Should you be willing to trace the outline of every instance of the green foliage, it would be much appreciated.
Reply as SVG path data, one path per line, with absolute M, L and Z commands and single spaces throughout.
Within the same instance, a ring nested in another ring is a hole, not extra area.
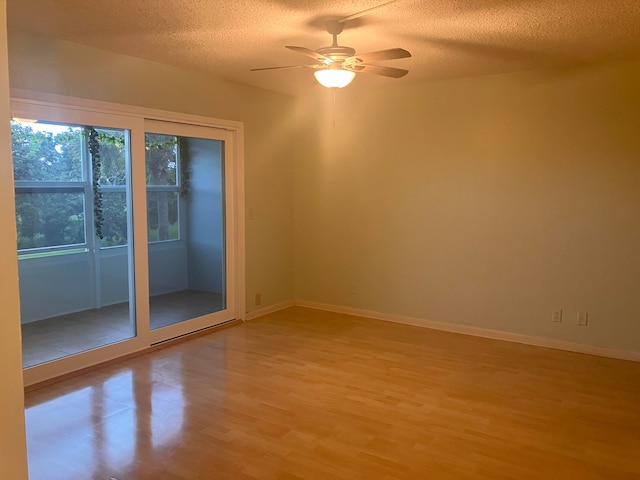
M 180 191 L 183 198 L 187 196 L 190 188 L 190 175 L 191 171 L 188 141 L 187 137 L 178 137 L 166 135 L 147 133 L 145 141 L 147 169 L 147 185 L 177 185 L 176 167 L 179 160 L 180 166 Z
M 127 181 L 125 139 L 124 132 L 106 129 L 71 127 L 60 133 L 33 128 L 27 123 L 12 122 L 12 146 L 14 165 L 14 175 L 17 187 L 22 182 L 36 182 L 46 186 L 46 182 L 77 182 L 80 187 L 83 180 L 83 148 L 93 154 L 91 164 L 94 180 L 94 197 L 98 199 L 94 213 L 97 224 L 100 220 L 100 230 L 96 224 L 96 234 L 103 237 L 100 244 L 106 246 L 127 244 L 127 219 L 126 196 L 123 192 L 100 192 L 100 186 L 125 185 Z M 59 246 L 85 243 L 84 194 L 79 191 L 75 193 L 40 192 L 36 189 L 23 192 L 18 187 L 16 195 L 16 220 L 19 249 Z
M 126 196 L 125 192 L 110 192 L 101 187 L 124 185 L 127 183 L 126 166 L 126 143 L 123 131 L 115 130 L 101 130 L 97 130 L 100 156 L 100 168 L 99 185 L 101 189 L 102 211 L 103 221 L 101 227 L 101 246 L 105 247 L 112 246 L 126 245 L 128 241 L 127 231 L 128 229 Z
M 170 229 L 172 224 L 177 224 L 179 216 L 178 207 L 178 192 L 168 192 L 148 191 L 147 196 L 147 206 L 149 231 L 155 230 L 157 233 L 156 238 L 152 241 L 160 241 L 177 239 L 180 236 L 172 236 Z
M 93 201 L 94 205 L 94 219 L 95 233 L 98 238 L 103 239 L 102 227 L 104 222 L 102 192 L 100 188 L 101 164 L 100 143 L 98 139 L 98 133 L 94 127 L 87 127 L 89 152 L 91 156 L 92 172 Z
M 168 238 L 165 238 L 165 240 L 179 240 L 179 226 L 178 222 L 174 222 L 168 226 Z M 157 228 L 153 229 L 150 229 L 148 235 L 148 242 L 155 242 L 159 241 L 158 236 L 159 233 Z
M 47 247 L 64 245 L 81 244 L 85 242 L 84 221 L 84 207 L 82 194 L 76 193 L 18 193 L 16 197 L 16 220 L 18 236 L 18 248 L 23 249 Z
M 125 191 L 114 191 L 110 188 L 127 184 L 126 139 L 124 130 L 71 126 L 64 130 L 53 127 L 48 132 L 46 127 L 34 128 L 26 123 L 12 122 L 12 144 L 16 187 L 16 222 L 18 233 L 18 248 L 22 250 L 34 248 L 62 246 L 87 243 L 85 236 L 90 229 L 99 237 L 101 247 L 126 245 L 128 241 L 127 205 Z M 146 134 L 147 166 L 147 183 L 151 186 L 174 186 L 184 196 L 188 193 L 190 168 L 187 139 L 168 135 Z M 148 196 L 149 241 L 175 240 L 179 238 L 178 209 L 178 191 L 151 191 Z M 92 228 L 85 224 L 84 180 L 91 171 L 95 222 Z M 77 192 L 44 191 L 37 188 L 21 189 L 21 182 L 35 183 L 45 187 L 60 182 L 77 186 Z M 176 175 L 179 169 L 181 174 L 179 181 Z M 178 160 L 181 168 L 177 168 Z
M 126 245 L 128 241 L 127 236 L 127 215 L 126 194 L 123 192 L 103 192 L 103 215 L 104 219 L 103 230 L 103 237 L 100 242 L 103 247 Z
M 34 131 L 30 126 L 21 124 L 17 122 L 12 122 L 12 148 L 14 167 L 14 180 L 19 181 L 52 181 L 63 182 L 82 181 L 82 135 L 80 129 L 69 128 L 68 132 L 58 134 L 42 131 Z
M 101 186 L 126 185 L 127 181 L 126 168 L 126 145 L 124 132 L 116 130 L 112 131 L 97 129 L 100 153 L 101 167 L 99 175 L 99 182 Z
M 12 149 L 14 165 L 14 177 L 17 182 L 82 182 L 82 135 L 80 129 L 69 128 L 66 132 L 58 134 L 44 131 L 36 131 L 28 125 L 12 122 Z M 24 249 L 84 243 L 84 205 L 81 193 L 28 193 L 16 193 L 16 222 L 18 237 L 18 249 Z
M 189 149 L 187 139 L 184 137 L 177 137 L 180 165 L 181 195 L 184 199 L 188 196 L 190 185 L 190 176 L 191 170 Z
M 156 186 L 167 186 L 178 187 L 177 167 L 181 137 L 149 133 L 145 135 L 146 155 L 147 185 L 151 187 Z M 148 203 L 148 223 L 150 234 L 154 231 L 155 239 L 149 241 L 162 241 L 174 239 L 171 235 L 170 226 L 178 221 L 178 201 L 177 192 L 167 191 L 154 191 L 149 189 L 147 197 Z

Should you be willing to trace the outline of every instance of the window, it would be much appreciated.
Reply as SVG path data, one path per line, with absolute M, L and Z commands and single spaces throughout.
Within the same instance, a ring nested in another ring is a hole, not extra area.
M 66 188 L 58 188 L 67 192 L 58 192 L 54 189 L 47 191 L 41 188 L 34 188 L 18 187 L 16 194 L 16 214 L 18 238 L 18 250 L 25 250 L 39 248 L 86 245 L 84 203 L 84 192 L 75 193 Z M 40 189 L 47 193 L 39 193 Z
M 101 247 L 127 245 L 126 171 L 126 131 L 42 122 L 12 121 L 12 148 L 14 167 L 17 236 L 20 258 L 86 251 L 97 243 Z M 92 156 L 90 142 L 94 137 L 97 151 Z
M 100 155 L 99 186 L 101 196 L 102 212 L 101 238 L 100 243 L 102 248 L 106 247 L 127 245 L 128 241 L 127 234 L 127 208 L 126 189 L 127 181 L 126 158 L 126 140 L 123 130 L 115 130 L 97 129 Z
M 160 242 L 180 239 L 180 195 L 181 187 L 180 170 L 179 139 L 175 136 L 146 133 L 145 137 L 146 159 L 147 192 L 148 242 Z
M 43 253 L 53 250 L 87 247 L 87 235 L 85 222 L 86 216 L 85 176 L 82 131 L 81 127 L 50 124 L 39 124 L 13 121 L 11 125 L 16 199 L 16 220 L 19 252 L 28 252 L 37 249 Z

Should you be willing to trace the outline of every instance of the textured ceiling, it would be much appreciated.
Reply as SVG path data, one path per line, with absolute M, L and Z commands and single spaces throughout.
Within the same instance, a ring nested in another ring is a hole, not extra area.
M 9 29 L 24 30 L 176 66 L 207 72 L 236 81 L 288 94 L 301 94 L 321 87 L 314 85 L 312 70 L 302 69 L 250 72 L 249 68 L 309 63 L 306 57 L 285 49 L 283 45 L 296 45 L 314 49 L 329 45 L 332 39 L 322 27 L 323 19 L 347 16 L 384 3 L 389 0 L 261 0 L 7 0 Z M 409 75 L 399 80 L 359 74 L 351 87 L 412 82 L 435 78 L 446 78 L 508 72 L 578 64 L 613 59 L 640 58 L 640 0 L 396 0 L 346 24 L 338 43 L 353 47 L 360 53 L 395 47 L 405 48 L 412 53 L 412 58 L 393 61 L 385 64 L 411 70 Z

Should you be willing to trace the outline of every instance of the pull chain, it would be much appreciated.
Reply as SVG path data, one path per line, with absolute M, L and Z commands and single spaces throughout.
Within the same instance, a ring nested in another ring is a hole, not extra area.
M 333 126 L 335 129 L 336 121 L 336 88 L 333 88 L 333 111 Z

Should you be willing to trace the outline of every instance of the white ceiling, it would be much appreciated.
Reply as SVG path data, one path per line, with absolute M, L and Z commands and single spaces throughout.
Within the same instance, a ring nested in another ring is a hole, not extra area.
M 347 16 L 387 2 L 383 0 L 107 0 L 7 0 L 9 29 L 23 30 L 163 63 L 211 73 L 232 80 L 288 94 L 301 94 L 321 87 L 314 85 L 312 70 L 302 69 L 250 72 L 249 68 L 310 63 L 306 57 L 286 49 L 283 45 L 296 45 L 316 49 L 331 44 L 331 38 L 322 27 L 323 19 Z M 640 0 L 396 0 L 346 24 L 338 43 L 354 47 L 358 53 L 396 47 L 404 48 L 412 52 L 412 58 L 393 61 L 385 64 L 411 70 L 405 78 L 393 79 L 360 74 L 351 86 L 414 82 L 423 80 L 508 72 L 587 63 L 613 59 L 640 58 Z

